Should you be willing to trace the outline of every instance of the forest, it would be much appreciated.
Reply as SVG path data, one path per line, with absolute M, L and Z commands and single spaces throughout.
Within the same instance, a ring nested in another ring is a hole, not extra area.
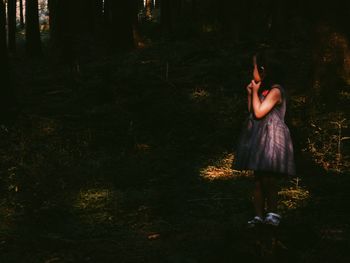
M 220 0 L 0 0 L 0 262 L 51 263 L 65 262 L 176 263 L 281 262 L 305 263 L 350 262 L 350 214 L 347 209 L 350 198 L 350 1 Z M 287 109 L 285 119 L 293 141 L 296 175 L 278 178 L 278 212 L 283 216 L 279 227 L 247 228 L 246 221 L 254 215 L 252 202 L 253 172 L 249 170 L 235 170 L 232 165 L 236 159 L 235 149 L 247 112 L 247 85 L 252 79 L 252 55 L 263 51 L 278 61 L 281 83 L 287 92 Z

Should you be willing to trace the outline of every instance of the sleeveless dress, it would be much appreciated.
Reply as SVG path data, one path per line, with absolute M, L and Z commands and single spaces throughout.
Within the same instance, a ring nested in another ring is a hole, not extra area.
M 276 104 L 267 115 L 260 119 L 255 118 L 253 113 L 251 112 L 249 116 L 245 121 L 237 145 L 235 157 L 233 164 L 233 169 L 240 170 L 268 171 L 291 175 L 295 175 L 295 170 L 293 146 L 289 130 L 284 121 L 286 106 L 285 92 L 282 86 L 278 85 L 272 87 L 280 89 L 282 100 L 281 104 Z M 260 95 L 260 100 L 263 101 L 265 97 Z

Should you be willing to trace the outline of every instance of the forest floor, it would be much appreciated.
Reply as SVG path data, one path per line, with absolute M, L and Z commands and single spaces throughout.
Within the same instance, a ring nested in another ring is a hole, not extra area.
M 350 262 L 349 245 L 350 232 L 348 207 L 350 178 L 347 172 L 338 173 L 319 168 L 304 149 L 308 143 L 305 115 L 306 86 L 299 86 L 296 80 L 290 81 L 290 128 L 295 142 L 298 178 L 281 178 L 279 209 L 284 219 L 277 229 L 265 227 L 247 230 L 246 222 L 253 214 L 251 202 L 252 177 L 250 173 L 232 171 L 233 149 L 244 117 L 246 81 L 250 79 L 249 70 L 250 55 L 247 48 L 195 41 L 155 43 L 149 47 L 124 54 L 106 55 L 100 54 L 82 59 L 72 68 L 53 63 L 48 57 L 35 60 L 20 56 L 12 56 L 13 74 L 21 109 L 15 120 L 0 127 L 1 184 L 0 215 L 0 262 L 126 262 L 194 263 L 219 262 Z M 301 81 L 307 77 L 304 70 L 308 65 L 295 63 L 304 55 L 297 49 L 288 51 L 292 71 Z

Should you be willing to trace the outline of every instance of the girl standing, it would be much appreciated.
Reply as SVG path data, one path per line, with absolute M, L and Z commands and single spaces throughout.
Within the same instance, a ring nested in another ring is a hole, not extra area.
M 253 57 L 253 80 L 247 85 L 248 105 L 249 117 L 246 119 L 238 144 L 235 161 L 233 167 L 238 170 L 254 170 L 255 186 L 253 196 L 253 202 L 255 210 L 255 217 L 248 221 L 248 226 L 252 227 L 258 224 L 264 223 L 276 226 L 279 225 L 281 217 L 277 212 L 277 203 L 278 191 L 277 182 L 278 178 L 284 175 L 295 175 L 295 169 L 293 151 L 293 146 L 289 130 L 284 121 L 286 109 L 286 97 L 284 88 L 276 82 L 277 76 L 268 62 L 265 62 L 262 56 L 257 55 Z

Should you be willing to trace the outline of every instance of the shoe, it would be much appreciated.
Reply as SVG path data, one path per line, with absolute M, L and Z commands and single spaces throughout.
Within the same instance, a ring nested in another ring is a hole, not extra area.
M 263 223 L 264 223 L 264 221 L 261 217 L 257 216 L 256 215 L 253 219 L 248 221 L 247 223 L 249 228 L 256 227 L 254 226 L 259 225 Z
M 273 213 L 267 213 L 267 215 L 264 220 L 264 223 L 270 225 L 274 226 L 278 226 L 280 224 L 281 216 L 279 214 Z

